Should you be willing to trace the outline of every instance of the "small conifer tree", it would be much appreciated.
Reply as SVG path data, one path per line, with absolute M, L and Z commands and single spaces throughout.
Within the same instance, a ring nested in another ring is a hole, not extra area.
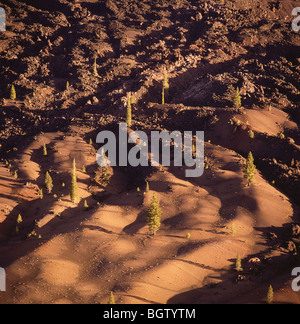
M 45 181 L 45 186 L 48 192 L 48 194 L 51 194 L 53 187 L 53 182 L 51 177 L 48 171 L 46 172 Z
M 170 87 L 169 82 L 168 73 L 166 70 L 164 73 L 163 86 L 163 88 L 168 90 Z
M 15 86 L 13 85 L 11 86 L 10 95 L 10 99 L 12 100 L 16 100 L 16 93 Z
M 43 156 L 47 156 L 48 154 L 46 145 L 44 143 L 43 148 Z
M 240 91 L 238 87 L 237 88 L 235 94 L 233 98 L 233 104 L 234 108 L 240 108 L 241 106 L 241 100 Z
M 148 208 L 147 221 L 148 225 L 150 233 L 152 233 L 154 236 L 156 233 L 159 229 L 161 224 L 160 222 L 162 213 L 158 202 L 156 194 L 154 192 L 151 202 L 149 209 Z
M 163 86 L 162 91 L 162 105 L 166 104 L 165 103 L 165 89 Z
M 255 173 L 256 167 L 254 164 L 254 160 L 253 156 L 251 152 L 249 152 L 249 154 L 245 164 L 243 172 L 244 172 L 244 178 L 248 180 L 248 186 L 250 186 L 254 181 L 255 177 Z
M 239 272 L 243 271 L 242 265 L 242 261 L 240 256 L 238 255 L 237 255 L 235 267 L 235 270 Z
M 249 130 L 248 134 L 251 139 L 254 139 L 255 136 L 253 131 L 251 130 Z
M 273 287 L 270 285 L 268 290 L 267 297 L 267 304 L 271 304 L 273 303 L 274 295 Z
M 97 60 L 95 56 L 94 60 L 93 69 L 93 75 L 97 77 L 98 76 L 99 76 L 97 69 Z
M 111 292 L 110 295 L 108 302 L 108 304 L 115 304 L 115 300 L 113 292 Z
M 71 200 L 74 204 L 75 203 L 78 201 L 78 188 L 76 172 L 76 162 L 74 158 L 73 163 L 73 165 L 71 179 L 71 194 L 70 192 Z
M 21 214 L 19 214 L 17 218 L 17 224 L 21 224 L 23 221 Z
M 236 235 L 237 231 L 236 228 L 236 224 L 233 222 L 231 225 L 231 233 L 233 236 Z
M 132 98 L 131 94 L 128 94 L 127 101 L 127 105 L 126 120 L 127 126 L 130 127 L 132 126 Z
M 147 192 L 149 192 L 150 188 L 149 187 L 149 183 L 150 182 L 146 181 L 146 185 L 145 190 Z

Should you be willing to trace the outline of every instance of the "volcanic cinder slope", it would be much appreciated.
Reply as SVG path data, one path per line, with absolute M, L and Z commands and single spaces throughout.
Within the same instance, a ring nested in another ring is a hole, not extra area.
M 55 0 L 50 2 L 9 0 L 0 2 L 7 14 L 7 32 L 0 32 L 0 136 L 1 140 L 0 189 L 0 266 L 5 268 L 7 275 L 7 291 L 0 294 L 0 303 L 107 303 L 110 292 L 114 292 L 116 303 L 177 303 L 264 303 L 269 285 L 274 287 L 274 303 L 299 303 L 299 295 L 291 290 L 291 271 L 298 263 L 299 238 L 300 156 L 299 112 L 300 34 L 291 29 L 292 11 L 298 1 L 186 1 L 120 1 L 77 1 Z M 149 133 L 154 130 L 205 131 L 205 172 L 200 178 L 185 178 L 185 167 L 98 168 L 95 158 L 99 146 L 95 143 L 97 132 L 104 130 L 118 131 L 118 123 L 125 121 L 127 95 L 131 91 L 133 98 L 133 130 L 142 130 Z M 155 192 L 162 208 L 161 228 L 154 237 L 147 232 L 146 213 Z M 248 187 L 243 172 L 246 157 L 251 150 L 257 167 L 254 184 Z M 70 198 L 71 175 L 73 158 L 76 162 L 80 202 L 74 205 Z M 169 76 L 170 88 L 165 104 L 161 105 L 162 81 L 166 70 Z M 242 107 L 237 109 L 232 106 L 232 96 L 238 86 L 241 94 Z M 44 185 L 47 170 L 53 179 L 53 190 L 49 195 Z M 234 271 L 237 255 L 242 259 L 243 272 Z M 16 87 L 17 100 L 9 100 L 12 83 Z M 23 220 L 21 224 L 16 224 L 19 213 Z M 149 191 L 145 191 L 145 180 L 149 183 Z M 43 156 L 44 144 L 48 154 Z

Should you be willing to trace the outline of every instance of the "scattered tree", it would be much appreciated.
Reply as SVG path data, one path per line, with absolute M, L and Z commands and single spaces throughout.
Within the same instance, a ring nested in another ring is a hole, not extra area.
M 44 143 L 43 148 L 43 156 L 47 156 L 48 154 L 46 145 Z
M 108 304 L 115 304 L 115 300 L 113 292 L 111 292 L 110 295 L 108 302 Z
M 248 134 L 251 139 L 254 139 L 255 136 L 253 131 L 251 130 L 249 130 Z
M 238 272 L 244 271 L 243 270 L 242 265 L 242 261 L 240 256 L 238 254 L 237 257 L 235 266 L 235 270 Z
M 46 172 L 45 181 L 45 186 L 48 192 L 48 194 L 51 194 L 53 187 L 53 182 L 51 177 L 48 171 Z
M 127 103 L 126 120 L 127 126 L 130 127 L 132 126 L 132 97 L 130 93 L 129 93 L 127 97 Z
M 154 236 L 156 233 L 159 229 L 161 224 L 160 222 L 162 213 L 158 202 L 156 194 L 154 192 L 151 202 L 149 209 L 148 208 L 147 221 L 148 225 L 150 233 L 152 233 Z
M 149 192 L 150 188 L 149 187 L 149 183 L 150 182 L 146 181 L 146 185 L 145 190 L 147 192 Z
M 167 90 L 170 88 L 169 82 L 168 73 L 166 70 L 164 73 L 163 88 Z
M 241 106 L 241 100 L 240 91 L 238 87 L 237 88 L 235 94 L 233 98 L 233 104 L 234 108 L 240 108 Z
M 162 87 L 162 105 L 166 104 L 165 103 L 165 89 L 166 88 Z
M 16 100 L 16 93 L 15 86 L 13 85 L 11 86 L 10 95 L 10 99 L 12 100 Z
M 267 304 L 271 304 L 273 303 L 274 295 L 273 287 L 270 285 L 268 290 L 267 297 Z
M 244 178 L 248 180 L 248 186 L 250 186 L 254 181 L 255 177 L 255 173 L 256 167 L 254 164 L 254 160 L 253 156 L 251 152 L 249 152 L 249 154 L 245 164 L 243 172 L 244 172 Z
M 79 197 L 78 196 L 78 188 L 76 172 L 76 162 L 74 158 L 73 163 L 73 165 L 71 179 L 71 194 L 70 192 L 71 200 L 74 204 L 75 203 L 77 202 Z
M 237 231 L 236 228 L 236 224 L 233 222 L 231 225 L 231 233 L 233 236 L 236 235 Z
M 21 224 L 23 221 L 21 214 L 19 214 L 17 218 L 17 224 Z
M 93 69 L 93 75 L 97 77 L 99 76 L 97 69 L 97 60 L 95 56 L 94 60 Z

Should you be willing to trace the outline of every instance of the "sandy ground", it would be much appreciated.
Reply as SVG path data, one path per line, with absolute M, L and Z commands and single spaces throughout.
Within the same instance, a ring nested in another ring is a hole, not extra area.
M 280 291 L 277 296 L 279 302 L 291 298 L 280 292 L 290 277 L 278 279 L 271 275 L 268 282 L 263 283 L 261 278 L 235 283 L 235 258 L 240 255 L 244 263 L 254 254 L 268 256 L 269 244 L 264 234 L 274 227 L 279 227 L 290 221 L 298 211 L 290 200 L 269 184 L 257 172 L 255 184 L 246 188 L 243 176 L 243 158 L 234 152 L 211 144 L 206 144 L 206 154 L 210 160 L 210 166 L 200 178 L 190 181 L 184 177 L 184 169 L 170 168 L 155 172 L 149 177 L 150 192 L 124 191 L 125 183 L 111 181 L 114 191 L 93 186 L 91 179 L 94 174 L 87 171 L 94 165 L 94 148 L 77 136 L 64 136 L 59 133 L 43 134 L 31 142 L 20 156 L 20 160 L 14 162 L 20 174 L 29 181 L 31 188 L 22 189 L 21 180 L 14 179 L 5 165 L 0 168 L 3 189 L 1 193 L 2 223 L 0 228 L 2 237 L 10 235 L 10 239 L 0 247 L 0 260 L 7 272 L 8 287 L 6 293 L 0 295 L 1 303 L 106 303 L 110 291 L 114 291 L 117 303 L 146 303 L 263 302 L 268 285 L 272 283 Z M 157 195 L 163 212 L 161 229 L 154 238 L 149 236 L 145 216 L 154 191 Z M 81 201 L 78 206 L 70 202 L 69 193 L 71 162 L 76 157 Z M 42 200 L 38 195 L 38 190 L 43 187 L 44 174 L 47 169 L 53 175 L 54 187 L 51 195 L 45 194 Z M 104 190 L 112 191 L 101 204 L 93 198 Z M 15 233 L 15 220 L 19 212 L 23 218 L 19 233 Z M 44 157 L 41 153 L 44 143 L 48 149 L 48 156 Z M 90 208 L 87 212 L 83 206 L 84 198 L 88 201 Z M 233 222 L 236 228 L 236 235 L 231 234 Z M 87 173 L 81 172 L 82 165 L 86 165 Z

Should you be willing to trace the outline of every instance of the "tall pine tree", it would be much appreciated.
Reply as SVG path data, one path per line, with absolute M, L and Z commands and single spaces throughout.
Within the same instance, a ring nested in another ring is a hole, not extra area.
M 243 271 L 242 265 L 242 261 L 240 256 L 238 254 L 236 260 L 235 269 L 238 273 L 239 272 Z
M 16 93 L 15 86 L 13 85 L 11 86 L 10 95 L 10 99 L 12 100 L 16 100 Z
M 241 100 L 240 91 L 238 87 L 237 88 L 235 94 L 233 98 L 233 104 L 234 108 L 240 108 L 241 106 Z
M 243 172 L 244 172 L 244 177 L 248 182 L 248 186 L 249 186 L 254 182 L 255 178 L 255 173 L 256 167 L 254 164 L 254 160 L 253 156 L 251 152 L 249 152 L 249 154 L 245 164 Z
M 46 173 L 45 182 L 45 186 L 49 194 L 51 194 L 53 187 L 53 182 L 51 177 L 48 171 Z
M 46 145 L 44 143 L 43 148 L 43 156 L 47 156 L 48 154 Z
M 74 158 L 73 163 L 73 165 L 71 177 L 71 190 L 70 194 L 71 200 L 74 204 L 75 203 L 77 202 L 79 197 L 78 194 L 78 188 L 76 172 L 76 162 Z
M 93 69 L 93 74 L 96 78 L 97 77 L 99 76 L 97 68 L 97 59 L 95 56 L 94 60 Z
M 156 194 L 154 192 L 151 202 L 150 206 L 148 210 L 147 217 L 147 223 L 151 234 L 155 235 L 156 233 L 160 228 L 161 224 L 160 222 L 162 213 L 158 202 Z
M 130 127 L 132 126 L 132 95 L 129 93 L 127 97 L 127 103 L 126 120 L 127 126 Z
M 267 299 L 266 297 L 267 304 L 272 304 L 274 299 L 274 291 L 272 285 L 270 285 L 267 293 Z
M 162 105 L 166 104 L 165 103 L 165 89 L 163 86 L 162 91 Z

